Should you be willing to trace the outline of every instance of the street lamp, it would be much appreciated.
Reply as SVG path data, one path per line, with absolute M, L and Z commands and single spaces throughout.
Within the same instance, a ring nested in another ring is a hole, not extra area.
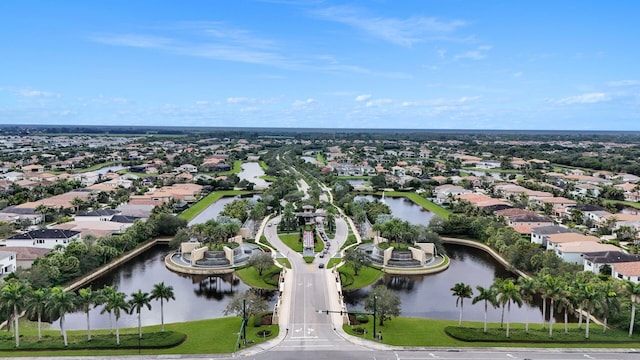
M 377 301 L 377 296 L 374 296 L 373 301 L 373 337 L 375 341 L 377 335 L 376 330 L 376 322 L 377 308 L 376 299 Z

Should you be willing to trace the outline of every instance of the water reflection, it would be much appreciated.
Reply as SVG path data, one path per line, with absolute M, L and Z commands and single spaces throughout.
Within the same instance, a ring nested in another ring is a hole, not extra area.
M 247 162 L 241 164 L 242 171 L 238 173 L 238 177 L 245 180 L 253 183 L 257 186 L 261 187 L 265 187 L 269 185 L 269 182 L 259 177 L 266 175 L 264 171 L 257 162 Z
M 477 285 L 488 287 L 492 284 L 495 278 L 513 278 L 514 276 L 487 254 L 471 248 L 454 245 L 445 245 L 446 249 L 451 261 L 449 269 L 438 274 L 404 276 L 386 275 L 373 286 L 382 284 L 393 290 L 401 299 L 401 316 L 456 320 L 459 315 L 459 310 L 455 305 L 456 301 L 450 290 L 456 283 L 461 282 L 471 285 L 475 294 Z M 511 312 L 511 321 L 516 322 L 542 322 L 541 301 L 536 299 L 533 305 L 524 303 L 522 309 L 512 305 Z M 368 287 L 363 289 L 344 292 L 344 298 L 349 310 L 363 310 L 364 300 L 370 291 L 372 287 Z M 469 321 L 484 321 L 484 304 L 480 302 L 473 305 L 471 299 L 465 299 L 463 318 Z M 501 309 L 489 309 L 488 317 L 490 321 L 500 321 Z M 555 321 L 563 321 L 559 314 Z
M 417 205 L 407 198 L 401 197 L 385 197 L 384 200 L 381 196 L 367 195 L 359 195 L 354 198 L 355 201 L 363 199 L 370 201 L 378 200 L 382 200 L 389 206 L 392 212 L 392 215 L 415 225 L 428 225 L 434 214 L 424 209 L 421 206 Z
M 241 282 L 239 278 L 233 274 L 218 276 L 193 276 L 171 272 L 164 266 L 164 257 L 169 251 L 168 246 L 158 245 L 91 284 L 93 289 L 99 289 L 106 285 L 117 286 L 119 291 L 125 293 L 129 299 L 130 294 L 138 291 L 151 292 L 154 284 L 164 281 L 166 285 L 174 286 L 175 299 L 164 303 L 164 311 L 165 323 L 180 322 L 220 317 L 224 316 L 223 312 L 230 298 L 236 293 L 248 290 L 250 287 Z M 92 328 L 105 329 L 110 327 L 109 317 L 107 313 L 101 314 L 103 306 L 99 306 L 89 311 Z M 145 307 L 142 313 L 142 320 L 143 326 L 160 324 L 160 301 L 151 301 L 152 308 L 149 312 Z M 65 320 L 65 326 L 69 329 L 86 329 L 86 315 L 79 312 L 66 315 Z M 119 321 L 119 327 L 137 327 L 137 318 L 135 313 L 130 315 L 124 313 Z M 271 308 L 276 302 L 276 291 L 261 291 L 260 293 L 268 300 Z M 51 326 L 58 329 L 58 322 L 54 322 Z
M 209 206 L 201 212 L 187 224 L 191 226 L 195 224 L 203 223 L 211 219 L 216 219 L 223 210 L 225 206 L 235 200 L 241 197 L 223 197 L 218 200 Z M 242 196 L 243 199 L 254 200 L 260 199 L 260 195 L 254 195 L 250 196 Z

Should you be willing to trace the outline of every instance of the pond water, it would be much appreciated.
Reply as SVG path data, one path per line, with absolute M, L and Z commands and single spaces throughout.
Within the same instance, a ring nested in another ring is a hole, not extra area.
M 400 276 L 386 275 L 374 285 L 383 284 L 398 294 L 401 300 L 401 316 L 457 320 L 459 315 L 459 310 L 456 306 L 456 300 L 450 289 L 457 283 L 462 282 L 471 286 L 475 296 L 477 292 L 476 286 L 489 287 L 495 278 L 513 278 L 514 276 L 487 254 L 476 249 L 454 245 L 445 245 L 447 252 L 451 259 L 450 267 L 446 271 L 435 274 L 427 275 Z M 511 322 L 521 322 L 540 323 L 542 319 L 541 300 L 537 300 L 534 305 L 524 303 L 521 309 L 512 304 L 511 311 Z M 344 298 L 349 310 L 363 310 L 364 300 L 370 291 L 372 286 L 358 290 L 344 292 Z M 472 304 L 472 299 L 464 299 L 463 321 L 484 321 L 484 302 Z M 501 310 L 489 307 L 488 321 L 500 322 Z M 562 322 L 562 316 L 557 316 L 555 321 Z
M 401 197 L 385 197 L 383 200 L 381 196 L 367 195 L 358 195 L 353 199 L 356 200 L 364 199 L 369 201 L 380 200 L 385 202 L 390 208 L 392 212 L 392 215 L 415 225 L 428 225 L 434 214 L 422 208 L 421 206 L 417 205 L 407 198 Z
M 355 187 L 356 186 L 365 184 L 369 180 L 359 179 L 356 179 L 352 180 L 347 180 L 347 184 L 348 182 L 350 185 Z
M 116 172 L 120 170 L 126 169 L 127 168 L 121 165 L 113 165 L 111 166 L 107 166 L 94 171 L 95 172 L 101 174 L 105 174 L 109 172 Z
M 317 162 L 317 159 L 314 157 L 306 156 L 302 156 L 301 159 L 302 159 L 306 162 L 309 163 L 313 163 Z
M 180 274 L 172 272 L 165 267 L 163 258 L 171 251 L 167 245 L 158 245 L 118 268 L 109 274 L 91 284 L 93 289 L 100 289 L 106 285 L 117 286 L 119 291 L 126 293 L 129 300 L 131 294 L 140 290 L 150 293 L 154 284 L 164 281 L 166 285 L 174 286 L 175 299 L 164 303 L 164 323 L 180 322 L 203 319 L 223 317 L 223 312 L 229 300 L 236 293 L 250 289 L 233 274 L 212 277 Z M 90 310 L 91 327 L 97 329 L 106 329 L 110 327 L 108 313 L 100 314 L 104 306 L 99 306 Z M 141 316 L 143 326 L 160 324 L 160 302 L 153 300 L 151 310 L 144 309 Z M 65 328 L 70 329 L 86 329 L 86 317 L 84 313 L 79 312 L 65 315 Z M 137 313 L 129 315 L 124 312 L 119 321 L 119 327 L 137 327 Z M 263 295 L 269 301 L 271 309 L 276 300 L 276 291 L 263 291 Z M 59 322 L 52 323 L 52 328 L 58 328 Z
M 492 177 L 496 179 L 502 179 L 503 177 L 502 173 L 496 172 L 491 172 L 489 168 L 487 171 L 468 170 L 462 169 L 458 169 L 458 171 L 467 173 L 475 176 L 480 177 L 484 176 L 488 174 Z M 511 174 L 503 174 L 507 176 Z
M 266 174 L 257 162 L 245 162 L 241 164 L 242 171 L 238 173 L 238 177 L 242 180 L 245 180 L 253 183 L 257 186 L 262 188 L 267 187 L 270 183 L 266 180 L 259 178 Z
M 203 223 L 211 219 L 216 219 L 225 206 L 235 200 L 241 198 L 241 197 L 237 196 L 230 196 L 221 198 L 212 204 L 200 213 L 188 223 L 188 226 L 191 226 L 195 224 Z M 243 196 L 242 198 L 245 199 L 256 200 L 260 199 L 260 195 Z

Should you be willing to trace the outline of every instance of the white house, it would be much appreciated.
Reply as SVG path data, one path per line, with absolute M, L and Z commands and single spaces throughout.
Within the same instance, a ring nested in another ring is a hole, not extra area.
M 52 249 L 57 245 L 65 246 L 71 242 L 77 241 L 81 241 L 81 233 L 77 231 L 56 229 L 39 229 L 26 232 L 22 234 L 12 236 L 6 239 L 5 242 L 6 246 L 26 246 Z
M 531 229 L 531 242 L 537 244 L 541 245 L 546 248 L 547 244 L 547 236 L 549 235 L 565 233 L 580 233 L 578 230 L 572 229 L 557 225 L 553 225 L 551 226 L 536 227 Z
M 583 257 L 585 253 L 595 252 L 616 251 L 620 249 L 617 246 L 609 244 L 605 244 L 589 241 L 579 241 L 577 242 L 571 242 L 559 244 L 555 249 L 556 254 L 562 259 L 567 262 L 575 264 L 579 264 L 583 263 Z
M 630 281 L 636 283 L 640 283 L 640 260 L 635 262 L 630 262 L 614 264 L 612 268 L 612 276 L 616 278 Z
M 1 278 L 9 274 L 14 272 L 17 268 L 16 252 L 10 251 L 0 251 L 0 278 Z
M 80 213 L 75 216 L 75 222 L 92 221 L 90 222 L 99 221 L 111 221 L 112 217 L 117 214 L 122 213 L 118 210 L 112 209 L 98 209 L 88 212 L 84 212 Z
M 613 270 L 613 265 L 616 264 L 626 262 L 633 262 L 640 261 L 640 256 L 638 255 L 629 254 L 619 251 L 606 251 L 604 252 L 591 252 L 583 254 L 583 267 L 584 271 L 590 271 L 596 274 L 599 274 L 601 269 L 604 265 L 609 265 Z
M 101 174 L 97 172 L 93 171 L 88 171 L 90 172 L 79 173 L 74 175 L 74 180 L 80 181 L 83 186 L 89 186 L 94 184 L 100 180 L 101 178 Z

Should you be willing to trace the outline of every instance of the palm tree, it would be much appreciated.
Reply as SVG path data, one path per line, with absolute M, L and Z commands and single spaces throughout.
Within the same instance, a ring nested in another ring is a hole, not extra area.
M 524 277 L 520 277 L 518 280 L 518 284 L 520 288 L 520 294 L 523 301 L 532 302 L 534 296 L 537 292 L 537 286 L 536 282 L 532 278 Z M 526 315 L 525 328 L 525 332 L 529 334 L 529 326 L 528 315 Z
M 520 295 L 520 288 L 514 283 L 512 279 L 508 279 L 503 281 L 499 289 L 497 289 L 498 297 L 498 302 L 507 304 L 507 316 L 506 337 L 508 338 L 510 335 L 510 308 L 512 302 L 516 304 L 520 307 L 522 306 L 522 299 Z
M 546 295 L 550 300 L 549 313 L 549 337 L 552 337 L 553 329 L 554 316 L 555 302 L 559 298 L 563 288 L 562 284 L 560 279 L 549 275 L 547 275 L 543 278 L 544 280 L 543 284 L 544 291 Z
M 472 299 L 472 304 L 475 304 L 480 301 L 484 301 L 484 333 L 488 332 L 487 331 L 487 318 L 488 304 L 490 304 L 495 308 L 497 305 L 496 293 L 492 287 L 485 288 L 481 286 L 475 286 L 478 291 L 478 295 Z
M 630 296 L 631 306 L 631 314 L 629 330 L 629 336 L 631 337 L 633 334 L 635 319 L 636 303 L 640 303 L 640 284 L 629 281 L 625 281 L 625 285 L 627 292 Z
M 101 293 L 92 290 L 90 286 L 79 290 L 78 295 L 78 303 L 83 312 L 85 313 L 87 322 L 87 331 L 88 341 L 91 341 L 91 331 L 89 311 L 92 306 L 96 306 L 100 301 L 99 297 Z
M 606 332 L 608 322 L 608 318 L 610 314 L 614 312 L 619 311 L 620 307 L 617 297 L 616 289 L 614 285 L 611 281 L 606 281 L 598 291 L 602 294 L 602 298 L 599 305 L 603 315 L 603 333 Z
M 585 285 L 583 294 L 584 298 L 582 303 L 583 307 L 587 312 L 586 319 L 586 323 L 585 338 L 588 339 L 589 337 L 589 327 L 591 314 L 600 302 L 602 299 L 602 295 L 593 285 L 589 284 Z
M 564 315 L 564 334 L 568 333 L 568 315 L 569 311 L 573 312 L 574 309 L 572 295 L 572 287 L 565 283 L 558 297 L 558 301 L 557 305 L 558 311 L 563 311 Z
M 161 331 L 164 332 L 164 326 L 163 305 L 164 301 L 175 300 L 174 292 L 174 288 L 171 286 L 166 286 L 163 281 L 162 283 L 155 284 L 151 292 L 151 300 L 159 299 L 161 304 Z
M 101 315 L 106 312 L 109 314 L 110 334 L 114 334 L 113 333 L 112 312 L 110 308 L 106 305 L 108 300 L 112 293 L 117 292 L 117 287 L 111 286 L 104 286 L 100 291 L 100 295 L 97 300 L 96 305 L 105 305 L 101 311 Z
M 120 292 L 114 291 L 108 293 L 106 299 L 105 307 L 103 311 L 107 311 L 114 314 L 115 319 L 116 337 L 116 344 L 120 345 L 119 329 L 118 322 L 122 311 L 128 311 L 129 307 L 126 300 L 126 294 Z
M 23 306 L 23 297 L 26 293 L 26 289 L 24 284 L 18 281 L 11 281 L 2 287 L 0 291 L 0 299 L 5 307 L 11 310 L 14 321 L 14 331 L 16 347 L 19 347 L 19 315 Z
M 67 335 L 64 326 L 65 315 L 67 312 L 71 312 L 77 309 L 76 297 L 74 293 L 56 285 L 56 287 L 52 288 L 50 293 L 48 306 L 49 315 L 52 319 L 58 317 L 59 317 L 60 328 L 65 347 L 68 346 Z
M 473 293 L 472 287 L 464 283 L 456 283 L 450 290 L 452 291 L 452 295 L 456 297 L 456 307 L 460 306 L 459 319 L 459 327 L 462 323 L 463 305 L 464 298 L 472 298 Z
M 143 292 L 139 289 L 138 292 L 132 293 L 129 302 L 129 314 L 131 314 L 135 311 L 137 313 L 139 338 L 140 340 L 142 338 L 141 321 L 141 309 L 146 306 L 151 311 L 151 304 L 150 306 L 151 299 L 149 293 Z
M 26 298 L 25 307 L 26 314 L 30 317 L 35 316 L 37 317 L 38 325 L 38 340 L 42 340 L 41 330 L 42 316 L 46 310 L 46 306 L 48 302 L 50 288 L 44 288 L 43 289 L 39 289 L 29 292 Z

